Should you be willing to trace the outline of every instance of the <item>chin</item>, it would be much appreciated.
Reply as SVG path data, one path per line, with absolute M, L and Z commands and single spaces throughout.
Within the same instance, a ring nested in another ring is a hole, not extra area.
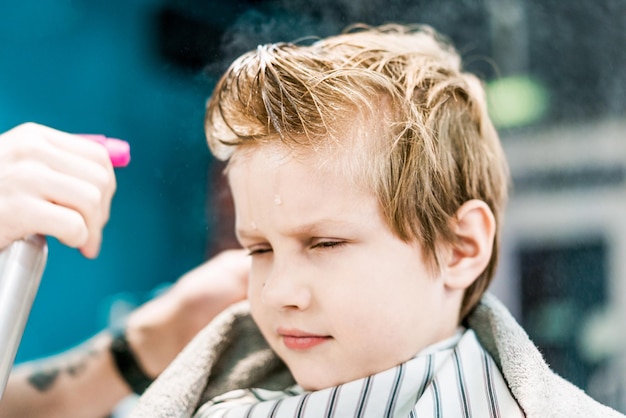
M 297 384 L 307 391 L 317 391 L 340 385 L 341 384 L 347 382 L 340 379 L 332 379 L 327 376 L 316 376 L 309 373 L 301 373 L 305 375 L 303 376 L 292 372 Z
M 356 375 L 350 373 L 336 374 L 338 373 L 332 374 L 320 368 L 297 371 L 290 368 L 291 373 L 298 385 L 307 391 L 317 391 L 337 386 L 356 380 L 363 378 L 376 373 L 364 373 Z

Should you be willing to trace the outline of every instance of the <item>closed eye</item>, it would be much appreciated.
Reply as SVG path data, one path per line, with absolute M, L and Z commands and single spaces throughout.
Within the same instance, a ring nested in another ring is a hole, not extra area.
M 251 256 L 266 254 L 267 253 L 272 252 L 272 248 L 270 247 L 260 247 L 256 248 L 252 248 L 248 249 L 248 255 Z
M 327 249 L 333 249 L 344 246 L 348 243 L 345 241 L 322 241 L 320 242 L 315 244 L 310 248 Z

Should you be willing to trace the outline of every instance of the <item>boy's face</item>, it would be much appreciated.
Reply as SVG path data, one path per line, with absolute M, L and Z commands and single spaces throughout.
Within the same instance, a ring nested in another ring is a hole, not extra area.
M 328 166 L 342 160 L 322 160 L 322 156 L 310 153 L 303 158 L 290 158 L 283 147 L 274 145 L 261 145 L 232 162 L 229 177 L 235 203 L 238 238 L 252 255 L 252 267 L 249 285 L 249 298 L 254 319 L 270 345 L 289 367 L 297 382 L 306 389 L 315 390 L 340 384 L 385 370 L 409 359 L 426 346 L 452 335 L 456 327 L 458 308 L 447 302 L 446 287 L 425 261 L 419 244 L 404 242 L 394 235 L 383 219 L 375 195 L 360 188 L 352 181 L 336 174 L 339 170 L 319 169 L 322 161 Z

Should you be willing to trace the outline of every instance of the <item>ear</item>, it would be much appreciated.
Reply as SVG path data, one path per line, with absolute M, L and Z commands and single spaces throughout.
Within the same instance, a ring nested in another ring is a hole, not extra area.
M 452 221 L 452 229 L 457 238 L 456 242 L 449 245 L 446 252 L 444 281 L 447 287 L 451 289 L 465 289 L 471 285 L 486 268 L 490 260 L 493 249 L 493 243 L 496 231 L 496 223 L 495 218 L 490 208 L 483 200 L 471 200 L 464 203 L 457 211 Z

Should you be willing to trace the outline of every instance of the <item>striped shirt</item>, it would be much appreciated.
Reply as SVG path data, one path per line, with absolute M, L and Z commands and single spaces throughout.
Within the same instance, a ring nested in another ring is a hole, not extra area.
M 425 349 L 412 359 L 395 367 L 371 376 L 319 391 L 307 392 L 296 386 L 283 391 L 271 391 L 259 389 L 244 389 L 232 391 L 211 400 L 198 410 L 194 418 L 339 418 L 347 417 L 364 418 L 394 418 L 398 417 L 423 418 L 523 418 L 524 414 L 512 396 L 501 374 L 493 360 L 480 344 L 472 330 L 464 330 L 454 337 Z

